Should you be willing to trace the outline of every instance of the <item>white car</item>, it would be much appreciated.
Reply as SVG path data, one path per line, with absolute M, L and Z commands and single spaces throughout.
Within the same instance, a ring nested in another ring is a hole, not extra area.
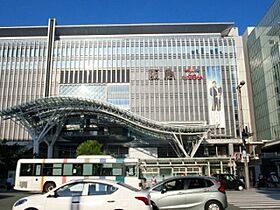
M 37 210 L 74 210 L 72 209 L 86 210 L 152 210 L 152 208 L 149 197 L 146 192 L 141 192 L 137 189 L 123 183 L 107 180 L 85 180 L 77 180 L 69 182 L 58 187 L 45 194 L 41 194 L 33 195 L 19 199 L 13 206 L 13 210 L 30 210 L 28 209 Z

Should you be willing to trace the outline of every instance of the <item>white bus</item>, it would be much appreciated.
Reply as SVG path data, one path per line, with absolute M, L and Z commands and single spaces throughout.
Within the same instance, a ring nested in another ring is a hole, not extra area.
M 29 191 L 46 192 L 61 184 L 74 179 L 107 179 L 121 181 L 135 187 L 139 187 L 140 178 L 139 175 L 138 159 L 126 158 L 114 158 L 110 156 L 81 156 L 75 159 L 20 159 L 17 164 L 14 190 Z

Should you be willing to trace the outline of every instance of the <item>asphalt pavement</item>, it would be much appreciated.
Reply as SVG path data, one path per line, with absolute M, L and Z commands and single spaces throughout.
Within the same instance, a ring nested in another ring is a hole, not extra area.
M 227 191 L 227 194 L 229 205 L 227 209 L 228 210 L 253 209 L 261 209 L 265 210 L 272 209 L 280 209 L 280 189 L 278 188 L 275 189 L 271 188 L 267 188 L 257 189 L 253 188 L 249 190 L 239 191 Z M 11 210 L 14 202 L 20 198 L 31 195 L 33 194 L 31 193 L 15 191 L 9 192 L 2 190 L 0 193 L 0 210 Z

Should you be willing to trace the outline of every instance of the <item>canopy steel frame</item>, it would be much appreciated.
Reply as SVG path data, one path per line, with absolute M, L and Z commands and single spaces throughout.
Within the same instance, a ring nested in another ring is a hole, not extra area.
M 84 113 L 97 114 L 101 117 L 112 122 L 120 123 L 135 131 L 155 137 L 159 139 L 164 139 L 169 141 L 178 156 L 193 157 L 202 141 L 213 126 L 206 125 L 196 126 L 182 126 L 172 125 L 151 120 L 133 113 L 129 111 L 107 103 L 102 101 L 68 97 L 49 97 L 40 99 L 16 106 L 0 111 L 0 116 L 4 119 L 11 119 L 15 121 L 19 121 L 27 130 L 31 136 L 34 143 L 33 153 L 38 153 L 39 149 L 38 145 L 43 141 L 47 142 L 48 147 L 52 147 L 55 143 L 62 129 L 66 119 L 73 114 L 80 114 Z M 191 148 L 187 148 L 192 152 L 187 152 L 182 139 L 182 136 L 199 136 L 200 139 L 192 144 Z M 55 126 L 59 126 L 55 134 L 51 140 L 45 139 L 50 130 Z M 49 149 L 49 156 L 51 152 L 51 149 Z

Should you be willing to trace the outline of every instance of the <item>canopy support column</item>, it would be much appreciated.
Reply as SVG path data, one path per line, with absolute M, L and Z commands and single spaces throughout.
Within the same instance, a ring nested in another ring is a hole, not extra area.
M 39 141 L 35 138 L 33 141 L 33 156 L 35 157 L 39 155 Z
M 60 123 L 62 124 L 57 125 L 56 130 L 54 135 L 52 135 L 51 140 L 52 141 L 44 140 L 48 146 L 48 152 L 47 157 L 49 158 L 53 158 L 53 148 L 55 143 L 58 138 L 58 137 L 61 132 L 64 125 L 64 123 Z
M 209 128 L 207 131 L 203 133 L 203 134 L 198 141 L 197 139 L 195 143 L 193 143 L 193 146 L 192 151 L 190 157 L 193 158 L 198 149 L 202 142 L 207 136 L 209 131 L 211 130 Z
M 176 144 L 183 153 L 185 157 L 190 157 L 187 153 L 183 145 L 183 142 L 180 142 L 175 133 L 173 133 L 173 136 Z

